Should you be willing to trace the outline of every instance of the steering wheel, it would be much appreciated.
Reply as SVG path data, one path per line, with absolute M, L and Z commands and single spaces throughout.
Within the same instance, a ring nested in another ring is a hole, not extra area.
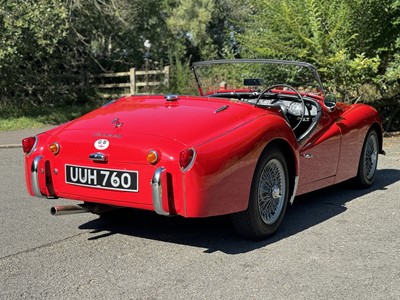
M 291 86 L 286 84 L 276 84 L 270 86 L 263 90 L 259 96 L 258 97 L 256 103 L 257 106 L 259 102 L 264 94 L 271 91 L 276 88 L 281 87 L 286 88 L 286 90 L 290 90 L 294 92 L 296 95 L 298 99 L 286 99 L 284 100 L 292 101 L 301 102 L 302 106 L 301 115 L 298 122 L 292 129 L 293 130 L 294 130 L 300 125 L 304 118 L 305 114 L 305 103 L 303 98 L 299 92 L 298 90 Z M 287 107 L 282 104 L 278 104 L 281 108 L 284 115 L 287 113 Z M 279 102 L 279 99 L 277 102 L 276 100 L 271 103 L 273 104 Z

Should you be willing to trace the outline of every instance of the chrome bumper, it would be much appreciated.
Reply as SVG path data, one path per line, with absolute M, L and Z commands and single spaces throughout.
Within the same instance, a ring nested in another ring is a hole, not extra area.
M 40 162 L 43 157 L 44 156 L 38 156 L 34 158 L 34 159 L 31 166 L 31 188 L 34 195 L 34 196 L 42 198 L 47 198 L 46 196 L 42 195 L 39 185 L 39 172 L 38 174 L 39 164 Z
M 162 205 L 163 201 L 163 195 L 167 197 L 166 185 L 163 186 L 163 181 L 166 181 L 165 171 L 165 167 L 161 167 L 157 169 L 156 170 L 151 181 L 152 189 L 152 198 L 154 209 L 157 214 L 166 216 L 170 215 L 170 213 L 164 210 Z M 163 187 L 164 189 L 164 194 L 163 191 Z

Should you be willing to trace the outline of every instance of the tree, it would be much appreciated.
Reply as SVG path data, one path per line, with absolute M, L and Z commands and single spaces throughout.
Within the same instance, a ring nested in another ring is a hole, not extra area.
M 88 74 L 96 74 L 101 72 L 126 69 L 133 66 L 142 66 L 144 59 L 144 49 L 143 42 L 147 39 L 151 39 L 153 45 L 152 52 L 154 59 L 167 61 L 167 48 L 162 44 L 165 25 L 160 8 L 163 0 L 143 1 L 115 0 L 93 1 L 69 0 L 1 0 L 0 13 L 0 100 L 4 103 L 24 103 L 53 105 L 86 101 L 88 95 Z
M 378 51 L 371 51 L 372 45 L 379 45 L 378 41 L 382 36 L 378 34 L 374 39 L 366 39 L 366 33 L 371 30 L 368 26 L 375 26 L 370 21 L 375 19 L 372 17 L 363 19 L 363 31 L 359 28 L 361 16 L 365 16 L 365 9 L 378 9 L 379 5 L 364 6 L 366 2 L 375 4 L 379 1 L 360 1 L 325 0 L 321 1 L 311 0 L 258 0 L 253 3 L 254 10 L 244 24 L 245 32 L 238 36 L 242 46 L 242 53 L 248 56 L 259 57 L 281 58 L 307 61 L 316 65 L 320 72 L 331 88 L 337 89 L 344 99 L 357 98 L 364 95 L 359 88 L 363 85 L 374 84 L 374 79 L 378 76 L 381 59 Z
M 400 0 L 393 1 L 385 1 L 386 6 L 383 11 L 388 12 L 390 18 L 383 16 L 377 19 L 379 21 L 385 20 L 384 25 L 385 26 L 382 35 L 384 37 L 385 43 L 383 43 L 377 38 L 376 46 L 374 47 L 383 57 L 383 63 L 381 67 L 382 72 L 380 73 L 383 75 L 378 78 L 378 82 L 387 96 L 398 93 L 400 89 L 400 12 Z M 380 9 L 383 9 L 381 6 Z
M 144 60 L 144 43 L 148 38 L 152 45 L 151 52 L 155 60 L 162 61 L 167 59 L 167 47 L 163 45 L 163 40 L 169 37 L 168 32 L 165 32 L 165 17 L 162 9 L 163 1 L 161 0 L 140 1 L 136 0 L 118 0 L 92 1 L 74 0 L 71 5 L 72 17 L 70 23 L 76 42 L 77 47 L 82 51 L 84 55 L 92 64 L 90 64 L 94 69 L 106 71 L 125 69 L 134 66 L 138 67 L 142 65 Z
M 59 67 L 58 62 L 60 58 L 58 54 L 58 48 L 68 32 L 68 11 L 61 1 L 55 0 L 39 0 L 35 1 L 17 0 L 2 0 L 0 7 L 0 102 L 12 98 L 20 100 L 33 95 L 39 100 L 43 100 L 44 95 L 52 92 L 43 90 L 43 87 L 47 86 L 52 79 L 54 69 Z

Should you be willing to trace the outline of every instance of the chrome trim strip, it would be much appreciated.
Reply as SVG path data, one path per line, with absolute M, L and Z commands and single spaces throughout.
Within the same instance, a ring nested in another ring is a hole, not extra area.
M 45 198 L 47 198 L 40 192 L 39 181 L 38 176 L 39 176 L 38 172 L 38 168 L 40 160 L 44 157 L 42 156 L 36 156 L 33 161 L 31 167 L 31 186 L 33 193 L 36 197 Z
M 163 187 L 162 184 L 162 176 L 165 170 L 164 166 L 159 168 L 157 168 L 155 172 L 151 181 L 152 189 L 152 198 L 154 209 L 157 214 L 166 216 L 170 215 L 170 213 L 165 211 L 162 206 L 162 201 L 163 197 L 162 192 Z
M 295 196 L 296 196 L 296 194 L 298 187 L 299 180 L 299 176 L 296 176 L 295 178 L 295 182 L 293 190 L 293 193 L 290 199 L 290 204 L 293 204 Z

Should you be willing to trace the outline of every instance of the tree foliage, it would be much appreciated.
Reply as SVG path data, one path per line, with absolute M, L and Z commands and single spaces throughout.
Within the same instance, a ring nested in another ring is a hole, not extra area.
M 58 50 L 67 35 L 68 29 L 67 19 L 68 17 L 68 10 L 56 0 L 40 0 L 36 1 L 14 0 L 12 1 L 6 0 L 1 2 L 0 11 L 0 99 L 5 97 L 10 98 L 14 98 L 20 100 L 37 98 L 39 101 L 43 100 L 43 95 L 51 92 L 46 88 L 52 79 L 54 74 L 54 70 L 60 67 L 60 62 L 62 58 Z M 37 91 L 41 88 L 41 92 Z
M 231 1 L 225 0 L 218 1 L 210 0 L 192 1 L 170 0 L 151 0 L 147 1 L 129 0 L 96 0 L 92 1 L 76 0 L 2 0 L 0 8 L 0 74 L 1 78 L 0 87 L 1 94 L 0 100 L 3 104 L 20 102 L 38 105 L 86 101 L 91 91 L 88 87 L 88 75 L 111 71 L 125 71 L 131 67 L 143 68 L 146 52 L 144 41 L 149 40 L 152 45 L 147 58 L 162 65 L 168 64 L 172 65 L 172 70 L 179 72 L 179 68 L 195 60 L 219 57 L 223 53 L 228 56 L 233 45 L 232 33 L 235 26 L 230 17 L 236 15 L 238 0 Z M 182 78 L 178 83 L 171 85 L 179 91 L 186 89 L 179 83 L 183 80 L 182 76 L 174 76 L 170 78 Z
M 277 58 L 307 61 L 316 65 L 328 86 L 337 92 L 346 100 L 372 100 L 397 94 L 400 90 L 400 0 L 205 0 L 92 0 L 0 0 L 0 104 L 21 104 L 47 105 L 83 103 L 92 95 L 87 75 L 111 71 L 126 71 L 129 67 L 143 68 L 145 59 L 171 66 L 172 92 L 189 92 L 189 71 L 184 72 L 192 61 L 217 58 L 251 57 L 258 58 Z M 150 50 L 144 47 L 145 39 L 151 42 Z
M 328 1 L 304 0 L 259 0 L 254 2 L 254 11 L 246 21 L 246 31 L 239 36 L 243 49 L 242 53 L 247 56 L 291 59 L 307 61 L 316 65 L 331 88 L 335 88 L 346 99 L 359 97 L 366 94 L 361 93 L 360 86 L 367 84 L 376 84 L 377 75 L 382 74 L 383 60 L 387 60 L 390 53 L 393 33 L 398 35 L 398 31 L 394 30 L 391 24 L 392 12 L 386 9 L 381 9 L 390 1 L 360 0 L 354 1 L 332 0 Z M 387 22 L 382 22 L 382 18 L 386 18 Z M 387 56 L 382 55 L 386 50 Z M 389 32 L 387 27 L 392 28 Z M 376 31 L 371 29 L 376 27 Z

